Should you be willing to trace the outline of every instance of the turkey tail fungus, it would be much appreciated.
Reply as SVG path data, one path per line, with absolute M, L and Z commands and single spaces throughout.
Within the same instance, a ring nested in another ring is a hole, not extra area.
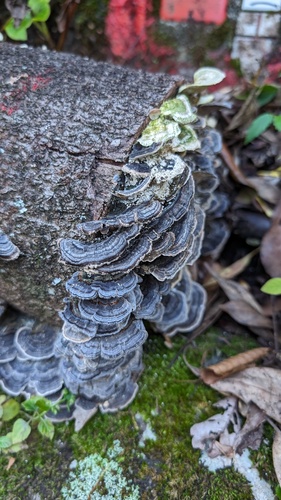
M 215 213 L 219 204 L 213 195 L 218 183 L 216 172 L 216 154 L 220 148 L 220 135 L 215 131 L 206 127 L 195 106 L 197 93 L 205 86 L 220 82 L 224 74 L 211 68 L 194 73 L 194 84 L 185 84 L 177 77 L 135 71 L 79 57 L 0 43 L 1 75 L 1 169 L 0 204 L 1 222 L 0 245 L 1 269 L 0 280 L 1 300 L 9 304 L 7 310 L 2 306 L 0 377 L 3 390 L 11 394 L 39 394 L 56 399 L 64 385 L 77 396 L 76 407 L 92 415 L 98 408 L 103 412 L 114 412 L 127 406 L 136 395 L 138 378 L 142 370 L 142 347 L 147 337 L 144 320 L 149 321 L 154 330 L 167 336 L 192 330 L 201 322 L 205 304 L 205 290 L 192 280 L 188 269 L 200 255 L 204 233 L 205 215 L 208 210 Z

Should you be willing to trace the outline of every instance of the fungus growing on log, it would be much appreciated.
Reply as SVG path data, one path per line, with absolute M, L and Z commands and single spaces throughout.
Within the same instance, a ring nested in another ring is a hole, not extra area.
M 217 186 L 216 155 L 220 147 L 219 133 L 204 127 L 205 123 L 198 115 L 191 92 L 210 83 L 200 74 L 194 84 L 182 86 L 182 93 L 177 93 L 182 82 L 178 77 L 148 74 L 72 56 L 1 43 L 2 74 L 3 156 L 2 164 L 4 184 L 0 187 L 2 230 L 13 235 L 13 244 L 4 233 L 0 233 L 0 256 L 5 260 L 0 277 L 1 297 L 19 312 L 13 331 L 9 330 L 9 311 L 5 313 L 0 333 L 0 376 L 3 389 L 12 394 L 39 394 L 53 397 L 64 385 L 77 396 L 76 412 L 112 412 L 127 406 L 137 393 L 137 380 L 142 370 L 142 347 L 147 337 L 144 321 L 149 321 L 154 331 L 172 337 L 177 331 L 189 332 L 201 322 L 206 299 L 203 287 L 192 281 L 188 268 L 200 255 L 204 233 L 206 210 L 216 212 L 218 205 L 213 194 Z M 222 80 L 221 71 L 211 73 L 211 84 Z M 9 68 L 3 61 L 9 59 Z

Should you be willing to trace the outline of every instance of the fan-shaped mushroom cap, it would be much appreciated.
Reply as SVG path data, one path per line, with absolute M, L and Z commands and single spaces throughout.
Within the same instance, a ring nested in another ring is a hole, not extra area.
M 0 230 L 0 259 L 7 260 L 14 260 L 18 258 L 20 254 L 20 251 L 16 245 L 14 245 L 8 236 Z
M 164 334 L 167 330 L 168 332 L 170 328 L 177 326 L 186 320 L 188 312 L 186 297 L 184 293 L 174 288 L 167 296 L 163 297 L 162 303 L 164 307 L 164 313 L 162 318 L 160 322 L 157 322 L 157 330 Z
M 3 325 L 0 329 L 0 348 L 1 356 L 0 363 L 5 363 L 11 361 L 16 358 L 17 352 L 16 348 L 14 345 L 14 338 L 15 332 L 12 328 L 12 330 L 6 329 Z
M 58 330 L 55 329 L 46 325 L 42 325 L 41 329 L 35 332 L 29 327 L 23 327 L 19 329 L 16 333 L 15 338 L 15 345 L 19 351 L 19 353 L 22 353 L 26 358 L 35 360 L 42 359 L 47 359 L 53 356 L 54 353 L 53 350 L 54 343 L 58 335 Z
M 16 396 L 23 393 L 30 380 L 30 374 L 34 363 L 30 360 L 23 361 L 16 358 L 11 361 L 6 363 L 0 364 L 0 382 L 3 390 L 9 394 Z
M 133 147 L 131 152 L 129 156 L 129 160 L 132 161 L 139 159 L 145 158 L 148 156 L 154 155 L 157 152 L 162 148 L 163 144 L 162 141 L 158 143 L 154 142 L 149 146 L 144 146 L 137 142 Z
M 149 319 L 153 318 L 156 313 L 156 307 L 160 304 L 162 299 L 162 295 L 160 292 L 160 283 L 153 277 L 148 275 L 145 276 L 141 285 L 141 289 L 142 291 L 143 297 L 141 302 L 134 313 L 136 318 L 145 319 Z M 159 314 L 157 311 L 157 315 Z
M 125 173 L 138 178 L 145 178 L 149 176 L 151 172 L 151 168 L 149 164 L 145 162 L 131 162 L 133 163 L 128 163 L 124 165 L 122 169 L 123 173 Z
M 79 300 L 77 305 L 80 313 L 83 318 L 89 319 L 98 323 L 113 324 L 121 322 L 125 320 L 131 313 L 136 307 L 136 300 L 134 292 L 130 292 L 126 296 L 116 297 L 109 299 L 87 300 Z
M 174 256 L 185 250 L 189 245 L 189 243 L 196 226 L 196 214 L 195 207 L 191 206 L 189 210 L 183 218 L 178 221 L 172 226 L 171 230 L 175 236 L 175 240 L 171 247 L 163 251 L 162 254 L 164 256 Z
M 133 351 L 143 344 L 147 337 L 147 333 L 142 321 L 140 320 L 134 320 L 125 329 L 111 336 L 101 335 L 89 340 L 88 342 L 79 344 L 73 344 L 71 348 L 73 352 L 84 357 L 92 359 L 101 358 L 110 360 L 111 359 L 119 358 L 123 356 L 127 353 Z
M 73 296 L 81 299 L 88 300 L 98 297 L 105 299 L 108 299 L 114 297 L 121 297 L 133 291 L 136 287 L 140 278 L 133 271 L 121 277 L 117 281 L 112 280 L 108 281 L 100 280 L 94 276 L 81 279 L 81 273 L 77 272 L 72 275 L 72 276 L 66 283 L 66 290 Z
M 107 400 L 99 405 L 100 411 L 103 413 L 112 413 L 125 408 L 133 401 L 135 397 L 138 390 L 138 384 L 130 379 L 124 383 L 116 388 L 112 397 Z
M 201 146 L 200 151 L 202 155 L 205 155 L 217 153 L 221 151 L 222 147 L 222 143 L 221 134 L 215 130 L 210 128 L 207 128 L 202 130 L 200 137 L 201 141 Z
M 202 255 L 212 255 L 214 259 L 219 255 L 225 244 L 229 238 L 230 230 L 226 222 L 221 219 L 217 220 L 207 219 L 205 226 L 205 237 L 203 241 L 202 249 L 201 251 Z
M 62 365 L 62 369 L 64 376 L 65 383 L 69 390 L 75 394 L 79 394 L 88 399 L 93 399 L 101 402 L 110 399 L 115 393 L 117 387 L 123 384 L 126 380 L 134 378 L 142 371 L 143 367 L 141 360 L 142 349 L 140 348 L 133 352 L 128 354 L 119 360 L 117 367 L 113 368 L 106 372 L 102 370 L 95 372 L 81 372 L 76 369 L 72 363 L 66 360 L 63 360 Z
M 162 204 L 157 200 L 152 200 L 129 207 L 121 212 L 97 221 L 93 221 L 82 223 L 77 225 L 78 229 L 83 231 L 88 234 L 92 235 L 105 232 L 110 229 L 116 229 L 129 226 L 135 223 L 145 224 L 159 216 L 163 209 Z
M 225 193 L 215 192 L 216 193 L 212 193 L 212 196 L 211 203 L 207 211 L 207 218 L 218 218 L 223 217 L 228 208 L 229 208 L 230 202 L 229 196 Z
M 36 362 L 33 369 L 32 376 L 29 386 L 35 389 L 32 392 L 42 396 L 47 396 L 57 392 L 62 388 L 64 382 L 61 374 L 59 364 L 60 364 L 60 360 L 54 357 L 49 359 L 45 359 L 40 362 Z
M 151 250 L 152 246 L 152 242 L 150 237 L 145 234 L 142 238 L 137 240 L 131 244 L 127 251 L 123 253 L 118 261 L 108 264 L 108 265 L 99 267 L 96 272 L 101 275 L 105 275 L 114 277 L 116 275 L 125 274 L 133 270 L 144 258 Z M 85 268 L 86 272 L 93 273 L 95 272 L 95 269 L 90 266 Z
M 60 245 L 61 254 L 63 260 L 71 264 L 78 265 L 89 264 L 90 262 L 92 266 L 97 267 L 102 264 L 106 264 L 118 259 L 120 256 L 128 246 L 129 241 L 139 234 L 140 228 L 139 224 L 134 224 L 127 228 L 121 228 L 117 231 L 103 240 L 92 243 L 85 243 L 72 239 L 65 239 L 61 240 Z

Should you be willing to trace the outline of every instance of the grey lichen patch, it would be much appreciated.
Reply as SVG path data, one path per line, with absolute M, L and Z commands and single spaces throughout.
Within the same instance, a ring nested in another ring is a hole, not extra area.
M 115 440 L 112 447 L 107 450 L 106 457 L 96 453 L 88 456 L 84 459 L 79 461 L 76 466 L 75 471 L 70 473 L 67 483 L 61 490 L 62 498 L 66 500 L 83 500 L 86 498 L 89 500 L 120 500 L 121 498 L 125 500 L 140 500 L 139 488 L 131 484 L 126 478 L 123 472 L 121 465 L 123 449 L 120 445 L 120 441 Z

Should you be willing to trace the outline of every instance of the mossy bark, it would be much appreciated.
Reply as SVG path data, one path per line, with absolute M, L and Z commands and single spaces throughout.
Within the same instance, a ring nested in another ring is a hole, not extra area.
M 62 54 L 9 44 L 0 44 L 0 60 L 1 68 L 0 111 L 1 163 L 0 210 L 1 228 L 20 250 L 20 256 L 17 260 L 1 263 L 0 268 L 0 296 L 9 303 L 24 312 L 54 324 L 60 321 L 55 311 L 63 309 L 64 283 L 74 270 L 60 261 L 58 242 L 60 238 L 77 238 L 76 223 L 96 219 L 106 214 L 119 173 L 133 145 L 148 122 L 149 112 L 175 93 L 182 82 L 179 78 L 136 71 L 67 54 Z

